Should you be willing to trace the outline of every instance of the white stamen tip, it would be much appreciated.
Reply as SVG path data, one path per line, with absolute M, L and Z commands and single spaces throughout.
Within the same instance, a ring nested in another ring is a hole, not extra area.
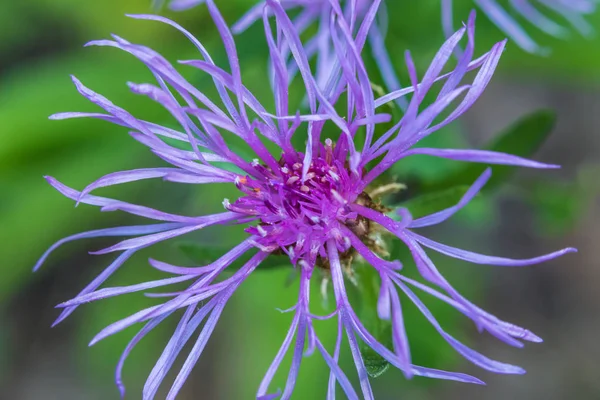
M 259 226 L 258 224 L 257 229 L 259 233 L 262 237 L 266 237 L 267 236 L 267 232 L 260 224 Z
M 310 271 L 310 264 L 304 260 L 300 260 L 298 263 L 302 269 L 303 268 L 306 271 Z
M 350 249 L 351 245 L 351 241 L 348 237 L 344 237 L 344 245 L 346 250 Z
M 342 204 L 347 204 L 347 200 L 343 198 L 339 192 L 334 189 L 331 189 L 331 192 L 333 196 L 336 200 Z
M 289 178 L 286 182 L 287 185 L 291 185 L 293 184 L 301 178 L 298 176 L 293 176 Z
M 321 283 L 320 289 L 322 298 L 323 298 L 323 301 L 326 302 L 328 301 L 328 295 L 327 291 L 328 287 L 328 283 L 329 281 L 327 277 L 324 277 Z

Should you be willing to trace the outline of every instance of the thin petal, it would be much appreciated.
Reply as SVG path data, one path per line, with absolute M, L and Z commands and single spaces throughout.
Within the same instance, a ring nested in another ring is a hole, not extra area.
M 149 289 L 178 283 L 195 278 L 197 276 L 191 275 L 182 276 L 146 282 L 128 286 L 104 288 L 93 292 L 78 296 L 70 300 L 57 305 L 57 307 L 64 308 L 107 298 Z
M 125 362 L 131 352 L 136 345 L 152 330 L 157 326 L 165 319 L 170 315 L 165 314 L 150 321 L 136 334 L 128 344 L 124 350 L 120 358 L 116 368 L 115 375 L 115 381 L 120 393 L 122 399 L 125 395 L 125 386 L 123 382 L 122 375 L 122 370 Z
M 519 267 L 533 265 L 554 259 L 566 254 L 577 252 L 576 248 L 567 248 L 541 256 L 528 259 L 514 259 L 490 256 L 479 254 L 445 245 L 419 235 L 410 232 L 410 236 L 423 245 L 436 251 L 451 257 L 477 264 L 482 264 L 513 267 Z
M 61 239 L 48 248 L 36 263 L 33 269 L 34 272 L 38 270 L 43 264 L 49 255 L 55 250 L 62 245 L 69 242 L 82 239 L 102 237 L 125 236 L 133 236 L 149 234 L 160 232 L 177 228 L 183 226 L 181 223 L 165 223 L 161 224 L 127 226 L 102 229 L 79 233 Z
M 503 374 L 524 374 L 525 370 L 520 367 L 509 364 L 498 362 L 487 357 L 466 346 L 444 331 L 433 315 L 421 301 L 407 286 L 400 282 L 396 282 L 405 294 L 406 294 L 438 332 L 448 343 L 464 357 L 476 365 L 492 372 Z
M 105 282 L 108 278 L 134 254 L 136 250 L 129 250 L 124 252 L 120 255 L 100 274 L 77 295 L 82 296 L 92 292 L 98 288 L 101 284 Z M 52 326 L 54 327 L 68 317 L 78 306 L 74 305 L 66 308 L 62 311 L 58 318 L 53 322 Z
M 217 214 L 204 217 L 197 218 L 196 224 L 179 228 L 164 232 L 148 235 L 132 239 L 125 240 L 107 248 L 91 253 L 92 254 L 104 254 L 116 251 L 131 249 L 137 249 L 150 246 L 159 242 L 183 235 L 216 224 L 222 224 L 233 221 L 239 218 L 239 214 L 228 212 Z M 198 221 L 202 218 L 202 222 Z
M 438 224 L 448 219 L 470 202 L 487 182 L 491 176 L 491 169 L 487 168 L 484 172 L 467 191 L 456 205 L 435 213 L 412 221 L 408 228 L 416 228 L 429 226 Z
M 316 344 L 323 357 L 328 365 L 330 369 L 332 374 L 335 378 L 340 384 L 345 394 L 349 400 L 359 399 L 359 398 L 347 377 L 337 363 L 328 353 L 324 348 L 320 341 L 318 339 Z

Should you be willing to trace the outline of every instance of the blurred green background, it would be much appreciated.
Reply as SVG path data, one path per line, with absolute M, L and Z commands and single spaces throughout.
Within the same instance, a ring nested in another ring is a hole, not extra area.
M 62 237 L 85 230 L 140 222 L 124 214 L 100 213 L 95 207 L 77 206 L 53 190 L 41 177 L 48 174 L 79 190 L 101 175 L 118 170 L 162 165 L 150 152 L 129 137 L 126 130 L 98 120 L 48 121 L 48 115 L 63 111 L 98 111 L 77 93 L 69 78 L 69 73 L 137 116 L 160 123 L 168 117 L 155 103 L 129 93 L 125 82 L 150 82 L 153 76 L 131 56 L 113 49 L 81 47 L 89 40 L 107 38 L 112 33 L 153 48 L 172 60 L 196 58 L 193 46 L 175 30 L 155 22 L 130 20 L 124 13 L 151 13 L 149 0 L 109 0 L 83 3 L 75 0 L 28 0 L 0 2 L 0 239 L 1 246 L 0 297 L 0 398 L 10 399 L 118 399 L 113 380 L 114 367 L 121 352 L 136 330 L 131 328 L 88 349 L 87 342 L 104 326 L 141 308 L 150 301 L 140 294 L 107 300 L 81 307 L 68 320 L 51 330 L 50 325 L 59 314 L 54 305 L 74 296 L 113 259 L 109 256 L 91 256 L 86 253 L 112 243 L 105 240 L 74 242 L 55 252 L 39 273 L 31 274 L 31 267 L 48 246 Z M 598 273 L 598 179 L 600 104 L 600 38 L 585 40 L 575 35 L 562 42 L 529 29 L 536 40 L 554 49 L 548 58 L 527 54 L 510 43 L 488 92 L 459 123 L 432 139 L 434 145 L 486 145 L 515 120 L 543 107 L 557 111 L 558 124 L 534 158 L 564 165 L 562 171 L 520 171 L 498 190 L 483 195 L 453 221 L 430 233 L 435 237 L 469 249 L 515 257 L 527 257 L 569 245 L 580 247 L 580 254 L 528 269 L 508 269 L 467 265 L 436 256 L 441 271 L 468 297 L 501 318 L 529 327 L 547 342 L 517 351 L 480 334 L 454 311 L 428 301 L 446 329 L 484 353 L 524 367 L 530 372 L 522 377 L 491 376 L 461 360 L 414 309 L 406 308 L 411 343 L 416 364 L 474 373 L 489 383 L 486 388 L 416 379 L 407 383 L 399 372 L 390 370 L 372 382 L 379 399 L 475 398 L 562 399 L 570 395 L 583 399 L 600 399 L 600 371 Z M 293 305 L 298 292 L 288 269 L 255 273 L 232 300 L 180 399 L 251 399 L 284 336 L 292 316 L 276 311 Z M 410 49 L 421 72 L 442 43 L 438 2 L 388 1 L 391 25 L 387 44 L 402 76 L 404 50 Z M 223 197 L 235 198 L 235 191 L 225 187 L 195 188 L 157 181 L 124 185 L 103 194 L 184 214 L 203 214 L 220 210 Z M 130 398 L 139 398 L 143 383 L 177 322 L 174 318 L 140 342 L 123 371 Z M 140 252 L 107 283 L 112 286 L 140 282 L 160 275 L 146 264 L 148 257 L 184 265 L 191 264 L 174 241 Z M 262 98 L 269 98 L 264 82 L 266 51 L 261 27 L 256 26 L 238 40 L 245 82 Z M 413 182 L 443 181 L 456 170 L 455 164 L 420 158 L 397 166 L 393 172 L 410 187 Z M 182 14 L 164 13 L 191 30 L 209 49 L 217 62 L 226 61 L 215 30 L 203 6 Z M 304 360 L 294 399 L 323 399 L 328 376 L 325 363 L 316 356 Z M 479 54 L 503 36 L 480 12 L 476 33 Z M 243 234 L 212 230 L 184 238 L 226 248 Z M 243 14 L 252 0 L 221 0 L 223 13 L 230 24 Z M 467 19 L 470 1 L 457 2 L 456 19 Z M 189 75 L 201 89 L 210 89 L 210 79 Z M 330 344 L 335 334 L 326 323 L 321 337 Z M 353 367 L 349 354 L 343 353 L 342 362 L 351 377 Z M 283 384 L 287 373 L 285 363 L 274 388 Z M 600 28 L 600 14 L 589 20 Z

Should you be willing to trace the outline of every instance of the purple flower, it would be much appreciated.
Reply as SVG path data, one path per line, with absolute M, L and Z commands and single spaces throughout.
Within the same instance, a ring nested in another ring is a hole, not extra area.
M 92 341 L 91 345 L 134 324 L 146 322 L 126 348 L 117 366 L 116 382 L 123 394 L 122 366 L 135 345 L 166 318 L 180 311 L 183 315 L 144 386 L 143 399 L 152 399 L 183 348 L 194 336 L 193 345 L 166 398 L 174 399 L 198 360 L 228 300 L 249 275 L 272 253 L 286 254 L 301 274 L 298 301 L 289 311 L 295 313 L 290 329 L 258 389 L 257 398 L 276 398 L 270 383 L 294 340 L 292 363 L 281 398 L 290 399 L 303 357 L 318 351 L 331 369 L 328 398 L 334 398 L 337 382 L 350 400 L 360 398 L 338 363 L 343 332 L 348 338 L 364 399 L 374 398 L 358 345 L 360 339 L 407 376 L 420 376 L 482 384 L 479 378 L 413 365 L 404 327 L 398 287 L 423 313 L 445 340 L 469 361 L 492 372 L 511 374 L 524 373 L 521 368 L 495 361 L 473 351 L 445 332 L 411 289 L 419 289 L 455 307 L 479 326 L 510 345 L 522 347 L 522 341 L 541 341 L 532 332 L 502 321 L 482 310 L 457 293 L 432 264 L 424 248 L 473 263 L 517 267 L 539 263 L 575 250 L 570 248 L 540 257 L 523 260 L 486 256 L 444 245 L 416 233 L 419 228 L 442 223 L 467 204 L 491 176 L 488 169 L 455 206 L 413 221 L 409 210 L 401 209 L 392 214 L 368 194 L 382 191 L 372 184 L 395 162 L 414 153 L 463 161 L 540 168 L 557 167 L 505 154 L 478 150 L 413 148 L 420 140 L 460 117 L 480 96 L 492 76 L 506 42 L 497 43 L 485 55 L 473 60 L 474 16 L 445 42 L 420 80 L 408 52 L 406 59 L 412 86 L 375 99 L 361 55 L 379 2 L 374 2 L 362 20 L 346 19 L 339 3 L 333 0 L 329 29 L 332 46 L 340 67 L 334 70 L 323 89 L 313 75 L 297 30 L 278 1 L 268 0 L 263 16 L 266 40 L 271 56 L 275 114 L 269 113 L 242 82 L 235 44 L 231 33 L 212 0 L 205 1 L 219 31 L 229 62 L 230 73 L 216 65 L 200 42 L 176 23 L 158 16 L 137 15 L 132 18 L 160 21 L 180 30 L 197 48 L 202 59 L 179 62 L 208 73 L 213 79 L 222 108 L 185 80 L 167 60 L 153 50 L 113 35 L 113 40 L 92 41 L 87 45 L 116 47 L 133 55 L 147 66 L 159 84 L 128 84 L 134 93 L 147 96 L 167 109 L 180 125 L 179 131 L 137 118 L 72 78 L 79 92 L 106 113 L 57 113 L 52 119 L 87 117 L 102 119 L 131 129 L 130 135 L 172 166 L 167 168 L 150 168 L 118 172 L 102 177 L 78 192 L 49 177 L 48 182 L 73 201 L 101 207 L 102 211 L 124 211 L 159 223 L 97 230 L 66 237 L 51 247 L 36 265 L 36 270 L 55 247 L 72 240 L 96 237 L 130 237 L 94 254 L 120 253 L 118 257 L 75 298 L 58 305 L 64 309 L 56 322 L 60 322 L 83 303 L 190 281 L 187 290 L 150 295 L 166 300 L 105 327 Z M 180 267 L 151 259 L 150 264 L 170 277 L 129 286 L 99 288 L 136 251 L 213 225 L 242 225 L 248 237 L 216 261 L 204 266 Z M 224 213 L 187 217 L 90 194 L 97 188 L 154 178 L 189 184 L 225 183 L 235 185 L 241 194 L 235 201 L 224 200 Z M 345 288 L 344 274 L 352 279 L 354 257 L 364 259 L 381 277 L 380 300 L 373 312 L 391 321 L 393 349 L 386 348 L 366 329 L 351 306 Z M 405 277 L 399 260 L 387 260 L 378 240 L 382 235 L 403 242 L 410 250 L 422 277 L 436 288 Z M 331 278 L 337 307 L 332 315 L 323 317 L 311 313 L 309 300 L 311 280 Z M 305 116 L 290 108 L 288 94 L 290 75 L 284 58 L 288 48 L 304 82 L 309 111 Z M 314 329 L 313 320 L 334 317 L 338 319 L 338 339 L 330 355 Z M 383 132 L 378 128 L 392 117 L 376 111 L 387 103 L 411 94 L 407 110 L 393 127 Z M 244 159 L 229 147 L 221 132 L 228 132 L 242 139 L 257 156 L 252 162 Z M 451 73 L 441 72 L 465 33 L 468 41 L 464 53 Z M 222 272 L 243 256 L 250 256 L 240 269 L 224 279 Z M 291 137 L 307 131 L 306 149 L 294 149 Z M 432 93 L 436 81 L 442 86 L 431 105 L 423 105 L 424 95 Z M 330 125 L 341 133 L 336 141 L 321 138 Z M 280 149 L 276 158 L 262 142 L 267 139 Z M 471 84 L 460 85 L 468 71 L 477 71 Z M 189 151 L 169 145 L 173 140 L 189 145 Z M 348 111 L 342 118 L 336 110 L 342 106 Z M 270 14 L 276 18 L 275 28 L 271 26 Z
M 373 3 L 381 4 L 381 8 L 374 23 L 370 24 L 370 29 L 367 37 L 372 55 L 387 89 L 393 91 L 400 89 L 401 85 L 391 61 L 384 42 L 386 34 L 388 21 L 385 5 L 382 1 L 354 0 L 339 1 L 323 0 L 280 0 L 281 6 L 286 10 L 300 10 L 299 14 L 292 20 L 296 31 L 301 34 L 314 24 L 318 24 L 318 28 L 315 34 L 304 44 L 304 50 L 309 59 L 315 58 L 317 62 L 315 76 L 317 82 L 321 88 L 326 86 L 331 69 L 339 68 L 338 59 L 334 52 L 330 35 L 329 22 L 333 3 L 344 3 L 344 12 L 351 25 L 359 17 L 363 18 Z M 266 4 L 266 0 L 257 0 L 257 4 L 242 17 L 232 28 L 233 33 L 239 34 L 243 32 L 261 18 Z M 205 3 L 205 0 L 170 0 L 169 7 L 173 10 L 182 11 Z M 297 71 L 296 66 L 293 60 L 289 60 L 290 54 L 286 51 L 282 55 L 288 66 L 292 77 Z M 404 109 L 406 105 L 404 98 L 399 98 L 396 103 Z
M 593 33 L 593 29 L 583 16 L 595 13 L 598 4 L 597 0 L 510 0 L 510 4 L 514 11 L 544 32 L 554 37 L 563 38 L 569 34 L 568 29 L 547 16 L 540 8 L 547 10 L 559 15 L 583 35 L 588 37 Z M 473 0 L 491 20 L 522 49 L 532 53 L 546 53 L 547 49 L 539 46 L 530 36 L 515 18 L 508 13 L 504 7 L 495 0 Z M 442 0 L 442 17 L 444 30 L 448 36 L 453 32 L 452 0 Z

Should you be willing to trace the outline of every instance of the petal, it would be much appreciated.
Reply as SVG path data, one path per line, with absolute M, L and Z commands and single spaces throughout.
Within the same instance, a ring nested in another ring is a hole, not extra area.
M 149 289 L 178 283 L 195 278 L 197 277 L 193 275 L 185 275 L 182 276 L 151 281 L 133 285 L 117 287 L 104 288 L 93 292 L 78 296 L 70 300 L 57 305 L 57 307 L 64 308 L 78 305 L 111 297 L 132 293 Z
M 121 171 L 108 174 L 100 178 L 87 186 L 80 192 L 80 197 L 83 197 L 95 189 L 126 183 L 147 179 L 162 178 L 174 172 L 178 172 L 179 170 L 175 168 L 146 168 L 142 169 L 138 169 L 125 171 Z
M 491 20 L 520 47 L 526 51 L 533 53 L 537 53 L 544 52 L 544 49 L 540 47 L 535 42 L 515 20 L 494 0 L 475 0 L 475 1 Z
M 190 226 L 186 226 L 168 231 L 125 240 L 107 248 L 90 253 L 93 254 L 104 254 L 116 251 L 131 249 L 138 249 L 150 246 L 154 244 L 186 234 L 216 224 L 224 224 L 228 222 L 231 222 L 239 218 L 239 214 L 228 212 L 211 215 L 208 216 L 196 218 L 195 224 Z M 126 211 L 128 209 L 119 207 L 113 209 L 122 209 Z
M 335 365 L 338 364 L 341 347 L 342 336 L 343 328 L 343 323 L 338 313 L 338 329 L 336 342 L 334 351 L 333 360 L 328 361 L 327 356 L 321 351 L 329 366 L 331 371 L 330 372 L 328 387 L 327 400 L 335 400 L 335 386 L 336 380 L 339 381 L 343 388 L 344 388 L 344 383 L 342 383 L 343 378 L 339 377 L 330 362 Z M 356 396 L 355 392 L 351 385 L 349 385 L 349 390 L 344 389 L 346 393 L 350 398 L 350 392 Z
M 339 259 L 338 251 L 334 240 L 330 240 L 327 245 L 332 277 L 332 281 L 336 295 L 337 304 L 340 309 L 340 316 L 345 327 L 346 332 L 354 362 L 356 367 L 363 395 L 366 400 L 373 400 L 374 398 L 367 371 L 361 354 L 359 349 L 357 340 L 348 315 L 345 310 L 348 304 L 347 297 L 344 286 L 342 268 Z
M 91 195 L 81 196 L 79 192 L 63 184 L 54 178 L 47 176 L 44 178 L 58 191 L 65 196 L 76 201 L 86 204 L 102 207 L 101 211 L 110 211 L 121 210 L 131 214 L 140 216 L 151 219 L 171 222 L 188 223 L 196 223 L 199 217 L 188 217 L 167 213 L 143 206 L 136 205 L 108 198 Z
M 178 24 L 173 21 L 163 17 L 155 15 L 127 15 L 130 17 L 136 19 L 141 19 L 158 21 L 169 25 L 180 31 L 182 33 L 190 40 L 208 62 L 214 64 L 214 63 L 210 55 L 204 46 L 193 35 Z M 214 83 L 221 98 L 229 113 L 239 126 L 240 123 L 240 117 L 224 87 L 216 78 L 213 78 Z M 204 2 L 204 0 L 192 0 L 198 4 Z M 171 8 L 173 9 L 175 2 L 171 2 Z
M 427 155 L 461 161 L 480 163 L 506 165 L 533 168 L 549 169 L 560 168 L 560 165 L 548 164 L 538 162 L 509 154 L 484 150 L 441 149 L 427 148 L 415 148 L 404 153 L 404 156 L 419 154 Z
M 410 284 L 439 299 L 445 302 L 468 317 L 472 318 L 472 310 L 476 310 L 480 317 L 486 320 L 485 328 L 501 340 L 513 346 L 521 348 L 523 344 L 516 340 L 511 340 L 512 337 L 538 343 L 542 342 L 542 339 L 528 330 L 510 323 L 503 321 L 472 304 L 468 309 L 461 303 L 421 283 L 409 278 L 399 275 L 396 276 L 403 281 Z
M 122 399 L 125 395 L 125 386 L 123 382 L 122 375 L 122 370 L 125 362 L 131 352 L 136 345 L 152 330 L 157 326 L 165 319 L 170 315 L 166 314 L 151 320 L 136 334 L 128 344 L 124 350 L 120 358 L 116 368 L 115 375 L 115 381 L 120 393 Z
M 162 381 L 171 368 L 172 364 L 184 345 L 187 341 L 183 336 L 188 332 L 193 332 L 197 328 L 214 306 L 215 302 L 211 301 L 195 313 L 194 318 L 190 321 L 192 314 L 195 310 L 196 306 L 192 305 L 188 307 L 179 322 L 174 332 L 148 377 L 143 389 L 143 399 L 153 399 Z
M 257 393 L 257 398 L 267 395 L 268 388 L 272 380 L 288 350 L 295 334 L 298 326 L 300 315 L 296 313 L 284 340 L 279 350 L 274 359 L 270 365 L 259 386 Z
M 470 202 L 487 182 L 491 176 L 491 169 L 487 168 L 484 172 L 467 191 L 456 205 L 435 213 L 412 221 L 408 228 L 414 228 L 425 227 L 438 224 L 448 219 Z
M 174 400 L 180 391 L 204 349 L 217 323 L 227 301 L 232 292 L 230 291 L 229 293 L 217 302 L 205 325 L 204 325 L 196 342 L 191 350 L 166 397 L 167 400 Z
M 336 360 L 332 359 L 319 340 L 317 340 L 316 344 L 318 348 L 330 369 L 332 374 L 335 378 L 340 384 L 345 394 L 349 400 L 359 399 L 359 398 L 355 391 L 350 382 L 342 370 L 338 365 Z
M 527 266 L 545 262 L 569 253 L 577 252 L 576 248 L 567 248 L 541 256 L 528 259 L 514 259 L 490 256 L 479 254 L 445 245 L 419 235 L 410 232 L 410 236 L 423 245 L 436 251 L 451 257 L 477 264 L 482 264 L 515 267 Z
M 401 369 L 408 379 L 412 378 L 411 363 L 411 358 L 410 349 L 406 332 L 402 310 L 398 294 L 395 288 L 391 285 L 389 285 L 389 292 L 391 297 L 392 315 L 391 313 L 392 323 L 392 336 L 395 352 L 398 356 L 402 365 Z
M 294 390 L 302 359 L 307 331 L 307 318 L 303 314 L 300 318 L 296 334 L 296 341 L 291 364 L 283 393 L 280 400 L 288 400 L 291 398 L 293 390 Z
M 464 357 L 476 365 L 492 372 L 503 374 L 524 374 L 525 370 L 520 367 L 509 364 L 499 362 L 488 358 L 463 344 L 447 333 L 443 329 L 439 324 L 433 315 L 421 301 L 407 286 L 400 282 L 397 282 L 402 291 L 406 294 L 438 332 L 450 345 Z
M 133 236 L 149 234 L 165 231 L 183 226 L 181 223 L 164 223 L 162 224 L 127 226 L 102 229 L 79 233 L 61 239 L 48 248 L 36 263 L 33 269 L 34 272 L 38 270 L 53 251 L 62 245 L 69 242 L 82 239 L 102 237 L 123 236 Z

